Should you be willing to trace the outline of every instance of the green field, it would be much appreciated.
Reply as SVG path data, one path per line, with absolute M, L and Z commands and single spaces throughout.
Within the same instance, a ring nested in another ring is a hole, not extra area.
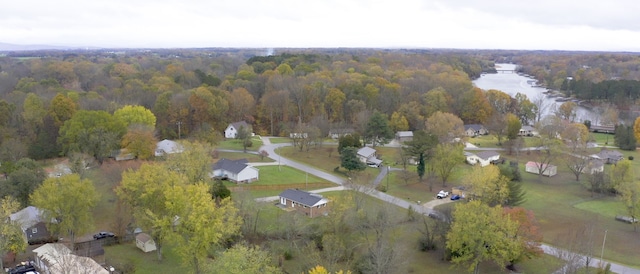
M 236 150 L 240 150 L 240 151 L 244 149 L 243 147 L 242 140 L 231 139 L 227 139 L 220 142 L 217 146 L 217 148 L 224 149 Z M 255 136 L 251 138 L 252 144 L 252 146 L 248 147 L 247 146 L 247 150 L 253 151 L 257 151 L 262 145 L 262 141 L 259 136 Z

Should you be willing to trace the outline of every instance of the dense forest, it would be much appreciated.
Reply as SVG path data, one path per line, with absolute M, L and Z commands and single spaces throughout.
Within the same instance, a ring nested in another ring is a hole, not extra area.
M 620 108 L 633 106 L 640 92 L 640 56 L 628 53 L 426 50 L 324 49 L 276 49 L 274 55 L 267 55 L 268 49 L 168 49 L 164 50 L 118 50 L 7 52 L 0 57 L 0 161 L 13 161 L 26 156 L 37 160 L 67 154 L 84 146 L 109 143 L 106 148 L 118 148 L 132 121 L 117 122 L 111 120 L 114 113 L 129 105 L 143 107 L 155 116 L 153 136 L 158 139 L 191 137 L 214 141 L 229 123 L 243 120 L 251 124 L 257 134 L 281 136 L 313 126 L 323 137 L 334 128 L 351 128 L 361 132 L 366 122 L 375 111 L 387 115 L 394 130 L 411 130 L 424 129 L 426 119 L 437 111 L 453 113 L 467 123 L 486 123 L 497 113 L 514 112 L 526 125 L 535 122 L 535 103 L 532 98 L 515 98 L 508 102 L 507 111 L 498 102 L 503 94 L 484 91 L 474 87 L 471 81 L 484 73 L 492 73 L 495 63 L 512 62 L 550 88 L 564 90 L 579 98 L 613 103 Z M 110 125 L 86 129 L 84 140 L 69 120 L 75 117 L 82 126 L 104 124 Z

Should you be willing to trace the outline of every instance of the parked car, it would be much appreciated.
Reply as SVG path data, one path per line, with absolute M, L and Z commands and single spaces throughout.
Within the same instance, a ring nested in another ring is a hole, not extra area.
M 461 199 L 461 196 L 456 194 L 454 195 L 452 195 L 450 199 L 453 200 L 457 200 Z
M 106 238 L 115 237 L 115 234 L 110 232 L 105 232 L 103 231 L 98 233 L 94 235 L 93 234 L 93 238 L 97 240 L 100 239 Z
M 436 196 L 437 199 L 441 199 L 445 198 L 449 196 L 449 192 L 447 192 L 443 190 L 441 190 Z

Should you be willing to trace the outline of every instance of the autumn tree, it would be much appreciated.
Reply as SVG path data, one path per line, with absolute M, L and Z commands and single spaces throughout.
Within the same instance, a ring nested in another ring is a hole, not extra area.
M 235 88 L 229 95 L 229 108 L 228 112 L 230 116 L 231 121 L 238 121 L 246 119 L 248 117 L 252 117 L 255 113 L 255 107 L 256 101 L 253 96 L 247 89 L 243 88 Z
M 214 148 L 205 143 L 184 141 L 179 143 L 183 149 L 181 153 L 175 153 L 167 155 L 166 164 L 170 169 L 185 175 L 190 183 L 202 182 L 206 182 L 210 178 L 209 174 L 211 171 L 212 158 L 211 156 Z
M 45 179 L 47 177 L 45 172 L 38 162 L 28 158 L 22 158 L 13 165 L 13 170 L 9 174 L 9 179 L 0 182 L 1 189 L 0 196 L 5 195 L 11 195 L 19 202 L 22 207 L 25 207 L 29 205 L 29 198 L 33 191 L 39 187 Z
M 517 234 L 518 228 L 518 223 L 509 217 L 503 215 L 503 210 L 501 206 L 491 207 L 477 200 L 463 204 L 459 204 L 455 209 L 453 213 L 453 222 L 450 230 L 447 235 L 447 241 L 446 246 L 451 252 L 451 260 L 454 265 L 464 265 L 469 272 L 480 273 L 479 265 L 481 262 L 492 261 L 501 266 L 503 266 L 517 259 L 522 253 L 523 247 L 521 243 L 512 237 Z
M 507 133 L 507 124 L 505 121 L 505 116 L 502 114 L 495 112 L 491 117 L 490 116 L 486 125 L 485 125 L 487 129 L 488 129 L 490 133 L 496 136 L 498 142 L 497 145 L 501 147 L 503 138 Z
M 527 125 L 536 122 L 536 117 L 537 107 L 534 103 L 530 101 L 526 94 L 520 93 L 518 91 L 514 97 L 516 101 L 516 110 L 515 114 L 520 118 L 521 123 Z
M 640 181 L 631 180 L 633 181 L 624 181 L 617 185 L 616 190 L 619 194 L 619 197 L 625 207 L 627 213 L 631 218 L 638 219 L 640 216 Z M 634 222 L 634 231 L 637 231 L 637 222 Z
M 268 251 L 264 250 L 257 246 L 250 246 L 242 244 L 237 244 L 232 247 L 219 254 L 214 261 L 206 266 L 207 273 L 222 273 L 237 274 L 252 273 L 256 274 L 260 273 L 265 274 L 279 274 L 283 273 L 282 271 L 273 265 L 272 258 Z
M 572 122 L 574 122 L 577 116 L 577 105 L 575 102 L 571 101 L 567 101 L 567 102 L 562 103 L 558 109 L 557 109 L 555 114 L 560 118 Z
M 508 140 L 514 140 L 518 138 L 519 136 L 519 132 L 522 127 L 522 125 L 520 121 L 514 114 L 510 113 L 509 113 L 505 115 L 506 132 L 506 136 Z
M 634 120 L 633 130 L 634 136 L 636 140 L 640 140 L 640 117 L 639 117 Z
M 162 260 L 162 254 L 164 245 L 170 238 L 176 224 L 175 216 L 180 216 L 180 208 L 171 205 L 170 193 L 175 192 L 184 192 L 183 186 L 189 183 L 186 176 L 166 168 L 164 165 L 156 164 L 144 164 L 137 170 L 127 170 L 122 175 L 122 181 L 116 190 L 117 196 L 133 209 L 133 215 L 137 224 L 152 237 L 156 244 L 158 260 Z
M 136 124 L 138 125 L 131 126 L 123 137 L 121 143 L 122 147 L 126 149 L 128 152 L 133 154 L 136 158 L 144 160 L 149 159 L 155 155 L 155 149 L 158 141 L 155 137 L 153 128 L 140 124 Z
M 462 139 L 465 135 L 464 124 L 462 120 L 455 115 L 450 113 L 436 112 L 426 120 L 425 125 L 425 130 L 427 133 L 435 135 L 440 143 L 451 143 L 458 139 Z
M 491 106 L 495 112 L 502 114 L 511 113 L 513 112 L 512 100 L 511 96 L 504 92 L 495 89 L 491 89 L 486 92 L 486 97 L 488 102 Z
M 517 254 L 509 263 L 508 269 L 515 270 L 515 263 L 528 259 L 539 257 L 543 254 L 541 244 L 543 237 L 541 233 L 536 219 L 533 212 L 520 207 L 505 207 L 503 210 L 503 214 L 509 216 L 511 220 L 517 222 L 517 229 L 515 234 L 511 236 L 521 245 L 520 254 Z
M 437 145 L 431 158 L 431 163 L 436 173 L 442 181 L 443 186 L 446 186 L 446 183 L 452 174 L 456 167 L 464 161 L 464 156 L 463 151 L 461 145 L 451 144 L 445 144 L 441 143 Z
M 401 131 L 405 131 L 409 129 L 409 125 L 407 119 L 401 114 L 397 112 L 394 112 L 391 116 L 391 118 L 389 123 L 391 128 L 393 132 Z
M 156 122 L 156 116 L 148 109 L 143 106 L 137 106 L 127 105 L 115 111 L 113 115 L 115 118 L 120 120 L 124 123 L 126 127 L 133 125 L 144 125 L 149 127 L 155 130 Z
M 509 193 L 508 183 L 509 179 L 501 174 L 499 168 L 493 164 L 485 167 L 475 166 L 471 172 L 465 177 L 464 184 L 468 189 L 468 198 L 472 200 L 478 200 L 490 206 L 499 205 L 503 204 L 508 199 Z
M 564 129 L 559 133 L 562 139 L 572 150 L 574 152 L 582 148 L 586 148 L 586 144 L 588 140 L 589 136 L 589 131 L 587 127 L 582 123 L 570 123 L 564 127 Z
M 382 145 L 387 143 L 393 138 L 394 134 L 388 124 L 388 121 L 384 114 L 378 112 L 374 112 L 367 123 L 363 137 L 364 137 L 366 143 L 371 143 L 374 148 L 378 145 Z
M 213 245 L 220 246 L 238 233 L 242 222 L 230 198 L 224 199 L 217 203 L 212 199 L 208 192 L 209 187 L 203 183 L 175 186 L 169 191 L 164 193 L 168 202 L 167 207 L 168 211 L 177 213 L 178 218 L 174 218 L 170 240 L 175 246 L 175 250 L 182 259 L 183 263 L 192 267 L 196 274 L 204 273 L 203 266 Z
M 77 152 L 82 152 L 94 156 L 100 163 L 115 149 L 120 148 L 119 143 L 126 130 L 124 123 L 110 114 L 104 111 L 88 111 L 82 110 L 74 114 L 72 118 L 66 121 L 60 129 L 60 135 L 58 142 L 62 145 L 64 153 Z
M 54 122 L 57 127 L 61 127 L 65 121 L 71 119 L 74 115 L 78 108 L 76 102 L 70 98 L 59 92 L 52 100 L 50 104 L 49 110 L 49 114 L 53 118 Z
M 337 122 L 342 121 L 344 117 L 343 112 L 344 106 L 346 99 L 345 94 L 341 90 L 334 88 L 330 88 L 325 98 L 325 110 L 328 116 L 330 122 Z
M 23 252 L 27 248 L 27 243 L 24 232 L 22 230 L 21 225 L 18 221 L 10 219 L 11 214 L 15 213 L 21 209 L 20 203 L 10 196 L 5 196 L 0 202 L 0 220 L 4 220 L 0 224 L 0 247 L 0 256 L 3 258 L 7 252 L 12 252 L 16 254 Z M 0 259 L 0 269 L 4 269 L 3 263 L 4 259 Z
M 633 169 L 629 160 L 623 159 L 625 160 L 618 161 L 615 165 L 611 167 L 610 171 L 608 172 L 609 176 L 608 180 L 609 184 L 608 187 L 610 191 L 614 192 L 622 185 L 634 181 L 635 175 L 634 169 Z
M 637 141 L 635 137 L 635 134 L 631 126 L 627 126 L 620 124 L 615 127 L 615 131 L 614 142 L 620 149 L 625 150 L 631 151 L 636 150 Z
M 42 210 L 42 219 L 47 220 L 57 220 L 47 224 L 49 230 L 55 235 L 69 235 L 73 247 L 77 235 L 82 235 L 92 229 L 93 223 L 93 210 L 99 200 L 99 195 L 94 187 L 93 183 L 87 179 L 82 180 L 78 174 L 68 174 L 60 177 L 48 178 L 31 194 L 30 199 L 33 205 Z
M 465 92 L 464 92 L 458 101 L 458 113 L 460 118 L 467 123 L 475 123 L 484 124 L 491 115 L 493 111 L 491 104 L 488 101 L 482 90 L 478 88 L 472 88 Z

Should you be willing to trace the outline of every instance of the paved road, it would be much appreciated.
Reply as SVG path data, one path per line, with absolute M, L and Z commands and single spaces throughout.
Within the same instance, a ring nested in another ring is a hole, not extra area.
M 332 190 L 316 190 L 321 192 L 328 191 L 332 191 L 346 189 L 343 185 L 348 184 L 346 180 L 342 178 L 294 161 L 282 157 L 275 152 L 275 149 L 286 146 L 291 146 L 287 143 L 277 144 L 271 144 L 269 137 L 262 136 L 263 145 L 260 149 L 269 152 L 269 158 L 276 160 L 278 163 L 290 166 L 297 169 L 304 171 L 326 180 L 340 185 L 339 187 L 327 188 Z M 384 201 L 406 209 L 411 208 L 420 213 L 427 215 L 433 212 L 437 212 L 433 209 L 434 203 L 428 203 L 422 206 L 415 203 L 409 202 L 376 190 L 374 188 L 361 186 L 353 186 L 353 189 Z M 604 261 L 606 263 L 610 263 L 612 271 L 619 274 L 640 274 L 640 270 L 626 266 L 610 262 Z M 560 253 L 570 253 L 570 252 L 547 245 L 543 243 L 542 248 L 545 253 L 551 255 L 558 257 Z M 272 197 L 258 198 L 267 201 L 278 200 L 277 196 Z M 593 258 L 592 266 L 598 266 L 601 260 Z M 384 176 L 379 176 L 374 180 L 379 184 Z M 380 174 L 387 174 L 387 168 L 382 168 Z M 558 273 L 563 273 L 564 266 Z

